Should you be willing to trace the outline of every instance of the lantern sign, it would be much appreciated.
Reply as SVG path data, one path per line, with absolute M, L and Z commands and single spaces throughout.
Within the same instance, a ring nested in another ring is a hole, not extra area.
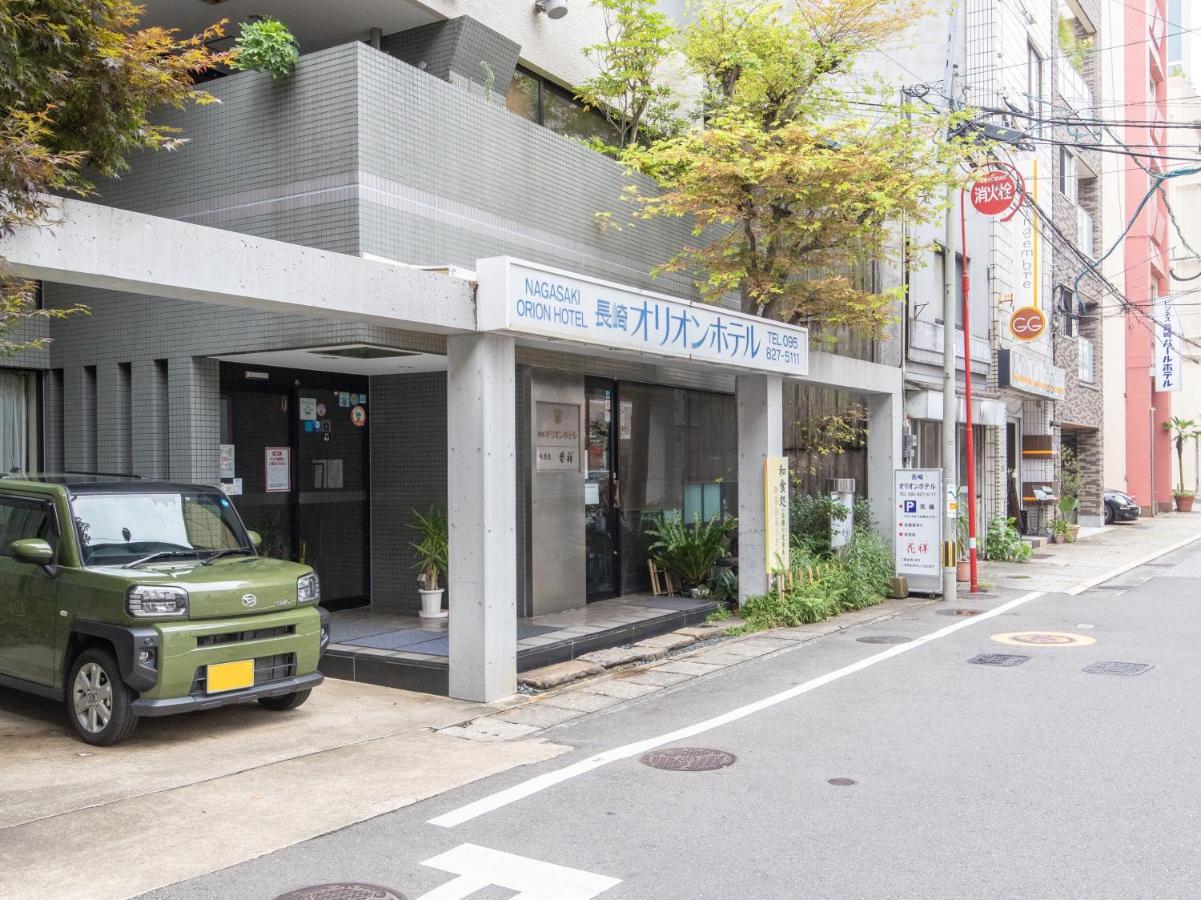
M 973 207 L 982 214 L 992 216 L 1010 211 L 1003 221 L 1008 220 L 1020 206 L 1025 194 L 1023 180 L 1018 172 L 1012 167 L 1006 164 L 996 163 L 989 167 L 986 172 L 971 185 L 970 198 Z
M 1039 338 L 1045 331 L 1047 324 L 1046 316 L 1039 308 L 1031 306 L 1025 306 L 1014 311 L 1009 317 L 1009 329 L 1011 334 L 1015 339 L 1023 341 L 1033 341 Z

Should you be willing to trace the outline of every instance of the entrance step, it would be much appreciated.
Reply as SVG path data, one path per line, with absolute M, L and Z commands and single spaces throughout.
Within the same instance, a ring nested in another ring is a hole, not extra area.
M 551 665 L 519 674 L 517 684 L 540 690 L 546 690 L 603 672 L 603 667 L 595 663 L 587 662 L 581 659 Z
M 584 654 L 578 658 L 583 661 L 596 664 L 605 668 L 612 668 L 623 665 L 658 660 L 666 657 L 668 652 L 666 648 L 636 645 L 626 648 L 620 647 L 605 649 Z

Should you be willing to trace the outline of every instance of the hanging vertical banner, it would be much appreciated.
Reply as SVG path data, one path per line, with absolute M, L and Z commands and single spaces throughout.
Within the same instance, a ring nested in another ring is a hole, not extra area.
M 766 566 L 769 574 L 773 575 L 788 571 L 789 566 L 789 500 L 788 457 L 766 457 L 765 462 L 765 530 Z
M 1155 390 L 1161 392 L 1177 392 L 1181 390 L 1181 372 L 1180 323 L 1175 304 L 1175 298 L 1169 295 L 1155 298 L 1153 309 L 1153 315 L 1155 322 Z
M 1040 235 L 1038 206 L 1039 198 L 1038 161 L 1036 152 L 1017 153 L 1015 170 L 1031 203 L 1022 205 L 1017 214 L 1007 220 L 1012 243 L 1013 260 L 1008 275 L 1013 291 L 1002 294 L 1002 301 L 1008 312 L 1029 307 L 1036 309 L 1041 308 L 1043 252 Z

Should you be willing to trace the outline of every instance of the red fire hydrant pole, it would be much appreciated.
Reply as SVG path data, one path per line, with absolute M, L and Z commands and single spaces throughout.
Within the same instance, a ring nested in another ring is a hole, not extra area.
M 967 494 L 969 531 L 970 593 L 978 592 L 977 531 L 976 510 L 975 455 L 972 409 L 970 301 L 969 260 L 966 239 L 966 214 L 967 192 L 961 188 L 961 243 L 963 258 L 962 290 L 963 294 L 962 309 L 962 319 L 964 338 L 965 406 L 965 439 L 967 478 Z

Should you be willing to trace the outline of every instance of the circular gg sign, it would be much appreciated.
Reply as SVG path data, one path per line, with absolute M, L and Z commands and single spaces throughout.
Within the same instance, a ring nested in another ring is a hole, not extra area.
M 1039 308 L 1027 306 L 1015 310 L 1011 315 L 1009 321 L 1009 330 L 1014 338 L 1024 341 L 1033 341 L 1042 335 L 1046 328 L 1047 322 L 1045 314 Z

